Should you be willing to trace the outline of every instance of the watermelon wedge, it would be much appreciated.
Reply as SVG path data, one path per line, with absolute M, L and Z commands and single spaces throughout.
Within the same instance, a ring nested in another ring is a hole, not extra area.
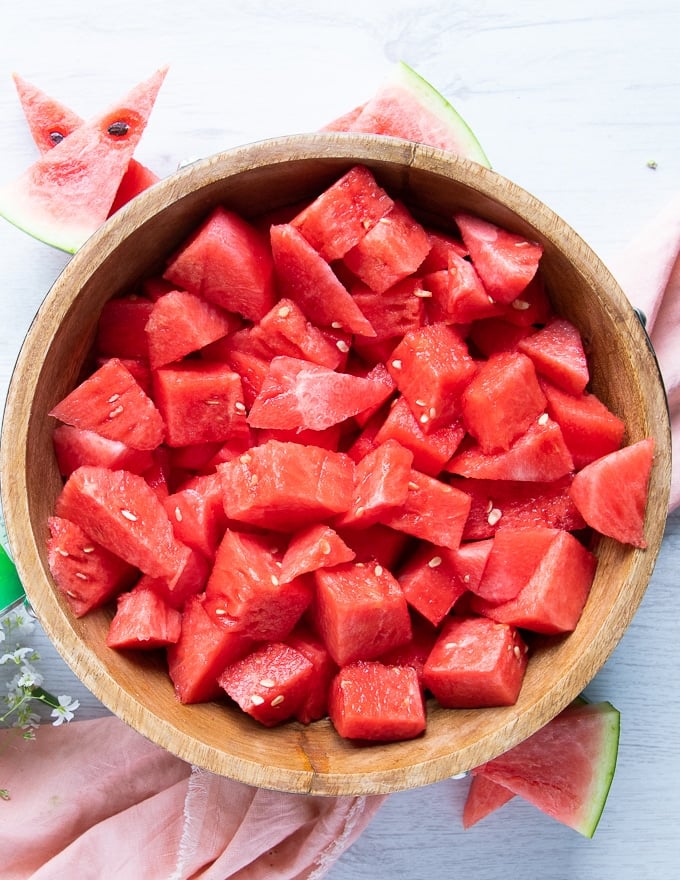
M 477 138 L 464 120 L 449 102 L 426 80 L 404 61 L 400 61 L 393 68 L 382 84 L 370 99 L 361 106 L 324 126 L 321 130 L 361 132 L 398 137 L 450 151 L 488 167 L 490 163 Z
M 620 727 L 620 713 L 608 702 L 588 704 L 573 703 L 537 732 L 504 754 L 474 769 L 473 774 L 480 775 L 528 801 L 545 813 L 589 838 L 593 836 L 603 811 L 614 774 L 617 759 Z
M 31 135 L 42 156 L 83 124 L 84 120 L 61 102 L 46 93 L 14 72 L 13 78 L 18 96 L 28 123 Z M 123 177 L 109 212 L 109 216 L 121 207 L 133 197 L 160 179 L 154 172 L 133 158 L 130 162 L 128 168 Z
M 37 160 L 21 175 L 0 190 L 0 215 L 34 237 L 70 253 L 74 253 L 107 218 L 119 187 L 145 128 L 168 68 L 162 68 L 130 91 L 124 98 L 101 115 L 80 126 Z

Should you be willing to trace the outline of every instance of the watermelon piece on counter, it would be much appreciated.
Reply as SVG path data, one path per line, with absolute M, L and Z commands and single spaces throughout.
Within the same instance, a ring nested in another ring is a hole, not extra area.
M 587 524 L 602 534 L 641 549 L 645 549 L 644 520 L 648 497 L 649 480 L 653 461 L 655 444 L 651 436 L 610 453 L 583 467 L 575 476 L 570 488 L 571 497 Z
M 379 741 L 392 741 L 412 739 L 424 732 L 426 724 L 424 701 L 416 669 L 409 666 L 388 666 L 378 661 L 357 661 L 343 667 L 334 679 L 329 692 L 329 717 L 340 736 L 354 740 Z
M 353 560 L 356 554 L 342 539 L 334 529 L 322 523 L 312 525 L 297 532 L 291 538 L 281 560 L 281 566 L 278 576 L 280 583 L 284 584 L 300 576 L 314 571 L 320 568 L 329 568 Z
M 153 303 L 145 298 L 133 294 L 110 299 L 104 305 L 100 314 L 95 341 L 95 349 L 100 357 L 115 357 L 124 361 L 128 359 L 147 361 L 149 356 L 148 343 L 145 328 L 153 308 Z
M 588 364 L 583 342 L 578 330 L 569 320 L 559 317 L 553 317 L 545 326 L 518 342 L 518 349 L 526 354 L 533 360 L 537 373 L 558 387 L 571 394 L 578 395 L 583 394 L 590 377 Z
M 147 337 L 149 362 L 152 370 L 178 360 L 225 336 L 241 324 L 238 318 L 200 297 L 186 291 L 178 290 L 166 293 L 153 303 L 149 317 L 144 329 Z
M 247 418 L 249 426 L 256 428 L 274 428 L 288 430 L 305 430 L 322 431 L 370 408 L 379 406 L 390 396 L 394 387 L 392 383 L 386 383 L 381 375 L 368 374 L 364 376 L 341 372 L 297 358 L 278 356 L 271 360 L 261 388 L 250 408 Z
M 169 605 L 153 590 L 135 587 L 134 589 L 118 596 L 115 614 L 109 626 L 106 642 L 108 647 L 118 649 L 132 649 L 151 650 L 167 646 L 178 641 L 181 630 L 181 613 Z
M 488 158 L 471 129 L 449 102 L 426 80 L 405 62 L 399 61 L 391 70 L 372 97 L 348 113 L 328 124 L 325 130 L 362 132 L 397 137 L 450 151 L 490 168 Z
M 311 584 L 301 576 L 281 584 L 279 577 L 281 556 L 273 548 L 269 537 L 239 532 L 228 528 L 219 545 L 205 591 L 207 604 L 213 614 L 229 618 L 253 640 L 260 641 L 285 639 L 310 604 L 312 597 Z
M 281 295 L 296 302 L 309 320 L 321 327 L 331 327 L 370 337 L 376 336 L 372 326 L 330 265 L 293 224 L 280 224 L 270 227 L 270 238 L 276 276 Z
M 86 378 L 50 410 L 49 415 L 65 423 L 81 429 L 93 431 L 108 439 L 120 442 L 133 449 L 142 450 L 154 450 L 164 441 L 165 427 L 163 419 L 153 400 L 147 395 L 126 366 L 117 357 L 108 360 Z
M 392 210 L 394 203 L 384 189 L 378 185 L 372 173 L 366 166 L 358 165 L 351 168 L 329 186 L 306 207 L 291 220 L 291 224 L 326 262 L 330 263 L 344 257 L 350 249 L 356 246 L 379 221 Z
M 175 539 L 172 525 L 158 496 L 143 477 L 124 470 L 113 471 L 106 468 L 83 465 L 70 475 L 57 499 L 55 514 L 78 524 L 90 538 L 146 574 L 167 579 L 171 586 L 179 578 L 191 555 L 190 549 Z
M 406 401 L 425 434 L 454 423 L 461 414 L 461 398 L 463 391 L 476 372 L 477 368 L 460 333 L 452 326 L 439 322 L 408 332 L 394 349 L 387 366 Z
M 92 465 L 106 467 L 114 470 L 125 469 L 135 473 L 142 473 L 152 465 L 153 459 L 151 451 L 134 449 L 119 441 L 109 439 L 93 431 L 79 428 L 61 423 L 54 428 L 52 438 L 60 474 L 66 477 L 82 465 Z
M 500 756 L 474 769 L 473 774 L 501 786 L 535 806 L 544 813 L 588 838 L 592 838 L 604 810 L 617 762 L 620 727 L 620 713 L 608 702 L 571 704 L 538 731 Z
M 474 595 L 469 602 L 473 611 L 500 623 L 506 623 L 519 628 L 549 635 L 572 632 L 576 627 L 588 597 L 597 565 L 597 558 L 571 533 L 555 529 L 553 538 L 531 575 L 515 597 L 504 601 L 496 602 Z M 499 530 L 494 540 L 498 540 L 503 532 Z
M 462 394 L 462 410 L 463 420 L 469 433 L 478 441 L 480 449 L 485 453 L 492 453 L 508 449 L 545 410 L 546 398 L 539 383 L 534 366 L 530 358 L 519 352 L 504 352 L 493 355 L 481 365 Z
M 330 569 L 320 569 L 314 572 L 316 591 L 314 601 L 310 609 L 315 629 L 323 640 L 331 656 L 339 667 L 357 660 L 373 660 L 386 652 L 409 641 L 412 633 L 409 613 L 405 597 L 397 581 L 385 567 L 379 564 L 349 562 Z
M 28 82 L 14 72 L 13 80 L 34 141 L 41 154 L 45 154 L 85 122 L 82 118 L 59 101 Z M 150 169 L 132 158 L 122 178 L 109 212 L 109 217 L 134 197 L 158 181 L 160 177 Z
M 463 810 L 462 823 L 464 829 L 468 829 L 507 803 L 516 795 L 503 785 L 495 782 L 483 774 L 472 774 Z
M 265 237 L 254 226 L 237 214 L 217 206 L 168 261 L 163 277 L 178 287 L 205 299 L 229 312 L 233 312 L 255 322 L 263 317 L 275 304 L 274 270 L 270 247 Z
M 179 447 L 211 442 L 224 442 L 249 430 L 246 421 L 246 407 L 240 375 L 227 365 L 196 360 L 184 360 L 179 363 L 158 368 L 153 373 L 153 389 L 154 399 L 166 426 L 166 444 L 171 447 Z
M 119 187 L 142 135 L 167 70 L 163 68 L 135 87 L 119 102 L 97 117 L 81 125 L 38 159 L 20 176 L 0 189 L 0 215 L 30 235 L 72 254 L 92 235 L 107 218 Z
M 75 616 L 80 617 L 103 605 L 122 592 L 131 587 L 138 573 L 136 568 L 123 560 L 117 555 L 96 542 L 75 523 L 60 516 L 50 516 L 48 520 L 49 537 L 47 543 L 48 564 L 55 583 L 66 599 Z
M 507 304 L 516 299 L 526 288 L 537 272 L 539 263 L 543 250 L 541 245 L 474 215 L 460 211 L 454 213 L 454 219 L 458 227 L 464 244 L 488 294 L 497 302 Z
M 204 596 L 198 595 L 188 600 L 182 612 L 181 632 L 178 641 L 167 648 L 166 653 L 169 674 L 181 704 L 192 704 L 216 699 L 223 693 L 218 683 L 218 677 L 226 667 L 247 654 L 253 648 L 254 642 L 228 618 L 222 620 L 206 611 Z
M 231 520 L 277 531 L 292 533 L 300 528 L 345 512 L 351 503 L 354 483 L 354 462 L 344 453 L 295 443 L 271 440 L 250 450 L 237 458 L 218 466 L 217 470 L 221 477 L 226 514 Z
M 462 616 L 448 618 L 442 626 L 436 642 L 423 669 L 423 681 L 440 705 L 446 708 L 460 708 L 514 705 L 518 698 L 527 664 L 527 647 L 516 627 L 509 625 L 503 626 L 483 617 Z
M 306 656 L 289 645 L 273 641 L 265 644 L 225 668 L 218 678 L 220 686 L 245 712 L 267 727 L 272 727 L 295 716 L 306 699 L 314 671 L 313 664 Z
M 425 229 L 413 216 L 403 203 L 397 201 L 363 236 L 357 243 L 344 254 L 343 261 L 352 272 L 373 291 L 381 293 L 414 273 L 428 254 L 430 245 Z

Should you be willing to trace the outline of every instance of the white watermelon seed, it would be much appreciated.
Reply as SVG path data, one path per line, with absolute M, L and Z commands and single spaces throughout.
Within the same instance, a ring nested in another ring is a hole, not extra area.
M 422 289 L 418 289 L 414 291 L 414 295 L 419 298 L 433 298 L 433 292 L 428 290 Z
M 275 707 L 283 703 L 285 699 L 284 695 L 280 694 L 277 696 L 272 700 L 270 706 Z
M 182 522 L 182 518 L 183 520 L 181 509 L 177 505 L 174 510 L 174 514 L 177 522 Z
M 381 577 L 384 571 L 383 567 L 380 565 L 376 565 L 374 569 L 374 573 L 376 577 Z
M 246 407 L 244 403 L 240 401 L 237 401 L 234 406 L 235 410 L 240 413 L 245 413 L 246 411 Z
M 285 305 L 278 309 L 277 313 L 279 317 L 284 318 L 288 317 L 291 313 L 292 310 L 290 306 Z
M 91 553 L 95 551 L 95 547 L 91 545 L 89 545 L 82 548 L 82 552 L 86 554 L 87 554 Z
M 345 353 L 349 352 L 350 348 L 347 342 L 341 339 L 336 342 L 336 346 L 341 352 Z
M 120 398 L 120 394 L 116 393 L 115 393 L 109 397 L 107 401 L 110 405 L 111 404 L 115 402 Z
M 138 517 L 134 513 L 127 509 L 121 509 L 121 513 L 123 517 L 132 522 L 137 521 Z
M 427 565 L 431 568 L 435 568 L 441 565 L 443 560 L 441 556 L 434 556 L 428 561 Z
M 531 304 L 524 300 L 518 299 L 514 299 L 511 304 L 512 308 L 516 309 L 521 311 L 529 309 Z
M 79 571 L 75 573 L 75 576 L 82 580 L 89 580 L 89 579 L 88 575 L 83 572 Z
M 391 363 L 393 368 L 398 370 L 402 368 L 402 361 L 399 359 L 393 359 Z
M 124 408 L 121 404 L 113 409 L 109 412 L 109 418 L 113 418 L 119 415 L 124 411 Z
M 253 705 L 258 705 L 256 706 L 262 705 L 265 701 L 263 697 L 259 695 L 255 694 L 251 696 L 251 701 Z
M 489 513 L 487 518 L 488 524 L 492 526 L 496 524 L 501 520 L 502 514 L 501 510 L 497 508 L 493 508 Z
M 275 682 L 273 679 L 269 678 L 265 678 L 260 680 L 259 684 L 263 687 L 267 688 L 271 688 L 275 686 Z
M 538 419 L 538 424 L 542 426 L 546 425 L 549 421 L 549 414 L 545 411 Z

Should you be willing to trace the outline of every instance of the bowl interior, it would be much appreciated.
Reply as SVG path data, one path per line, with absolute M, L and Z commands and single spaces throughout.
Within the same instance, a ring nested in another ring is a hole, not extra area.
M 384 793 L 426 784 L 477 766 L 532 734 L 579 694 L 613 651 L 641 601 L 654 566 L 664 530 L 670 475 L 670 436 L 666 402 L 655 358 L 639 321 L 612 277 L 586 244 L 548 208 L 512 183 L 485 168 L 426 147 L 380 137 L 328 134 L 284 138 L 250 145 L 193 164 L 152 188 L 109 220 L 73 258 L 43 302 L 24 344 L 12 379 L 3 423 L 1 479 L 5 516 L 15 558 L 30 599 L 48 635 L 81 680 L 107 707 L 144 735 L 193 764 L 249 784 L 290 791 L 331 795 Z M 338 737 L 328 721 L 264 729 L 237 710 L 215 703 L 184 707 L 177 700 L 162 661 L 154 656 L 139 657 L 107 649 L 104 641 L 112 611 L 102 610 L 76 620 L 53 586 L 46 560 L 46 521 L 62 484 L 52 450 L 50 408 L 75 385 L 91 344 L 103 302 L 155 271 L 215 204 L 223 204 L 249 217 L 311 197 L 357 162 L 371 167 L 379 182 L 429 224 L 450 230 L 454 209 L 468 210 L 543 243 L 542 268 L 555 308 L 578 326 L 589 349 L 593 390 L 627 423 L 627 443 L 653 435 L 657 442 L 646 525 L 648 548 L 642 552 L 603 538 L 595 546 L 600 562 L 588 603 L 576 631 L 569 636 L 538 641 L 516 706 L 481 710 L 445 710 L 430 704 L 426 735 L 413 741 L 360 747 Z

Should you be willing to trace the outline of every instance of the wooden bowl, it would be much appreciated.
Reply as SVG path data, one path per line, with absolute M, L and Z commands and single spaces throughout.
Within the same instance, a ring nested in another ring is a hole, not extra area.
M 437 150 L 396 140 L 360 135 L 321 134 L 273 139 L 229 151 L 189 165 L 143 194 L 107 222 L 71 260 L 42 304 L 22 349 L 9 390 L 2 436 L 2 495 L 8 531 L 19 572 L 41 624 L 73 671 L 108 708 L 144 736 L 193 764 L 249 784 L 286 791 L 330 795 L 376 794 L 417 787 L 466 771 L 507 750 L 540 728 L 580 693 L 611 654 L 640 604 L 654 566 L 664 531 L 670 480 L 670 432 L 665 395 L 654 355 L 638 317 L 607 270 L 585 243 L 553 212 L 522 189 L 488 169 Z M 591 353 L 592 386 L 612 410 L 626 419 L 628 443 L 653 434 L 657 442 L 646 522 L 647 550 L 639 550 L 602 538 L 595 548 L 600 560 L 590 598 L 574 634 L 542 641 L 532 656 L 518 703 L 512 707 L 475 710 L 444 710 L 430 703 L 426 735 L 407 742 L 362 746 L 340 739 L 327 719 L 305 727 L 295 722 L 267 730 L 227 704 L 180 705 L 161 661 L 151 657 L 137 659 L 105 647 L 110 608 L 76 620 L 51 580 L 46 557 L 47 521 L 62 483 L 52 449 L 50 408 L 75 385 L 104 302 L 159 266 L 217 202 L 250 216 L 295 202 L 317 193 L 355 163 L 367 164 L 392 196 L 398 196 L 423 220 L 450 229 L 453 210 L 460 207 L 543 243 L 543 271 L 556 309 L 578 326 Z

